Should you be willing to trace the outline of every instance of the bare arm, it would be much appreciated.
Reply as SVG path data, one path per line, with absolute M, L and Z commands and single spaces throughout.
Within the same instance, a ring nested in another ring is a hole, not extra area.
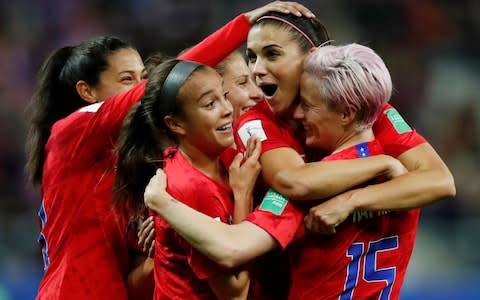
M 244 269 L 239 270 L 229 270 L 219 275 L 212 278 L 208 279 L 208 283 L 210 287 L 218 299 L 222 300 L 225 299 L 234 300 L 246 299 L 248 294 L 248 290 L 250 281 L 250 277 L 248 271 Z
M 386 155 L 382 155 L 365 158 L 340 161 L 335 161 L 304 163 L 302 157 L 294 150 L 290 148 L 278 148 L 264 153 L 260 158 L 263 176 L 267 183 L 280 193 L 293 200 L 311 200 L 320 199 L 332 196 L 359 185 L 373 178 L 383 175 L 391 174 L 401 164 L 395 159 Z
M 233 225 L 228 225 L 214 220 L 210 217 L 199 212 L 174 199 L 165 191 L 166 183 L 166 177 L 162 170 L 157 170 L 157 174 L 152 178 L 146 188 L 144 198 L 146 206 L 153 210 L 169 223 L 183 238 L 199 251 L 211 259 L 224 267 L 231 268 L 242 265 L 256 257 L 273 249 L 277 246 L 276 241 L 267 232 L 251 223 L 246 221 Z
M 456 192 L 453 177 L 447 167 L 432 147 L 426 142 L 407 151 L 398 157 L 410 172 L 384 183 L 353 190 L 339 195 L 312 208 L 305 219 L 307 227 L 314 232 L 325 233 L 332 233 L 334 226 L 344 221 L 347 216 L 355 210 L 400 210 L 421 207 L 447 197 L 454 197 Z
M 153 299 L 154 285 L 155 285 L 154 281 L 153 270 L 154 262 L 152 258 L 146 256 L 138 255 L 133 258 L 131 264 L 132 266 L 127 279 L 127 286 L 130 299 Z

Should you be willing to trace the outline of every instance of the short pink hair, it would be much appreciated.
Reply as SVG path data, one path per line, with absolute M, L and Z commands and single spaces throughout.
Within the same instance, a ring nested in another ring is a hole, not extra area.
M 357 120 L 361 129 L 370 127 L 373 124 L 385 103 L 390 99 L 392 91 L 392 83 L 390 74 L 382 59 L 371 49 L 355 43 L 342 46 L 326 46 L 320 47 L 313 51 L 306 59 L 304 65 L 304 71 L 319 80 L 319 89 L 321 97 L 328 102 L 329 107 L 333 109 L 341 105 L 357 109 Z

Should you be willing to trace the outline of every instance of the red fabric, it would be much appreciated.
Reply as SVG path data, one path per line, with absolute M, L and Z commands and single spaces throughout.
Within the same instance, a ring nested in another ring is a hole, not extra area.
M 400 291 L 414 244 L 419 214 L 419 209 L 401 213 L 385 212 L 354 213 L 342 224 L 338 227 L 335 235 L 328 237 L 307 233 L 303 229 L 303 214 L 301 210 L 288 203 L 285 209 L 280 215 L 258 209 L 246 219 L 261 227 L 274 237 L 282 247 L 286 247 L 290 258 L 290 267 L 291 277 L 289 299 L 340 299 L 343 291 L 346 299 L 378 299 L 383 290 L 390 295 L 390 299 L 398 299 Z M 328 160 L 360 158 L 359 152 L 354 146 L 323 159 Z M 383 153 L 382 147 L 375 141 L 363 146 L 370 155 L 377 155 Z M 386 242 L 397 242 L 396 246 L 381 243 L 382 238 Z M 362 248 L 358 255 L 349 252 L 357 248 Z M 354 272 L 347 276 L 347 270 L 355 265 Z M 391 286 L 387 289 L 387 282 L 383 278 L 390 278 Z M 380 245 L 378 251 L 374 251 L 374 245 Z M 350 286 L 350 290 L 344 291 L 345 286 Z M 374 276 L 378 276 L 377 281 L 373 280 Z M 375 267 L 377 271 L 368 270 Z M 346 284 L 347 280 L 351 285 Z
M 54 125 L 46 147 L 46 157 L 44 166 L 42 186 L 44 212 L 41 233 L 44 246 L 44 256 L 49 265 L 40 284 L 37 299 L 128 299 L 125 284 L 128 268 L 127 242 L 125 236 L 127 225 L 127 219 L 117 215 L 111 211 L 111 189 L 114 177 L 114 159 L 112 152 L 123 120 L 131 106 L 142 98 L 145 92 L 146 80 L 124 94 L 109 98 L 105 102 L 87 106 L 59 121 Z M 198 44 L 184 54 L 180 58 L 206 64 L 213 67 L 246 40 L 250 26 L 245 17 L 241 15 L 202 42 Z
M 195 250 L 162 219 L 156 215 L 155 220 L 156 235 L 155 264 L 154 272 L 156 284 L 155 299 L 216 299 L 207 282 L 207 279 L 220 273 L 225 270 Z M 194 209 L 227 224 L 231 223 L 233 208 L 232 192 L 230 188 L 208 177 L 189 163 L 177 149 L 171 149 L 165 159 L 164 171 L 168 177 L 167 190 L 173 197 Z
M 394 107 L 387 103 L 384 107 L 373 127 L 373 130 L 376 138 L 382 145 L 385 153 L 394 157 L 397 157 L 407 151 L 427 141 L 413 128 L 409 131 L 402 133 L 398 132 L 392 122 L 387 116 L 387 112 L 393 110 L 397 112 Z

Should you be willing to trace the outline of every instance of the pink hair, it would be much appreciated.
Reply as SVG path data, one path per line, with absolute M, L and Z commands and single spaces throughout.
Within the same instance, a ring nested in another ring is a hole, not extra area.
M 319 80 L 319 88 L 321 97 L 325 100 L 332 109 L 341 105 L 357 109 L 357 120 L 361 129 L 370 127 L 376 119 L 384 104 L 390 99 L 392 91 L 392 81 L 389 72 L 382 59 L 370 48 L 357 44 L 349 44 L 344 46 L 329 46 L 319 47 L 310 54 L 305 61 L 304 66 L 304 71 Z

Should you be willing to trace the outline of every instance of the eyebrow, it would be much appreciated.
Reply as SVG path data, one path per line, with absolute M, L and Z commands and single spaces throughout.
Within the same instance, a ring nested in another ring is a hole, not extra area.
M 270 44 L 265 46 L 264 47 L 263 45 L 262 50 L 265 50 L 269 48 L 278 48 L 282 49 L 283 48 L 279 45 L 275 44 Z M 251 48 L 247 48 L 247 51 L 254 52 Z

